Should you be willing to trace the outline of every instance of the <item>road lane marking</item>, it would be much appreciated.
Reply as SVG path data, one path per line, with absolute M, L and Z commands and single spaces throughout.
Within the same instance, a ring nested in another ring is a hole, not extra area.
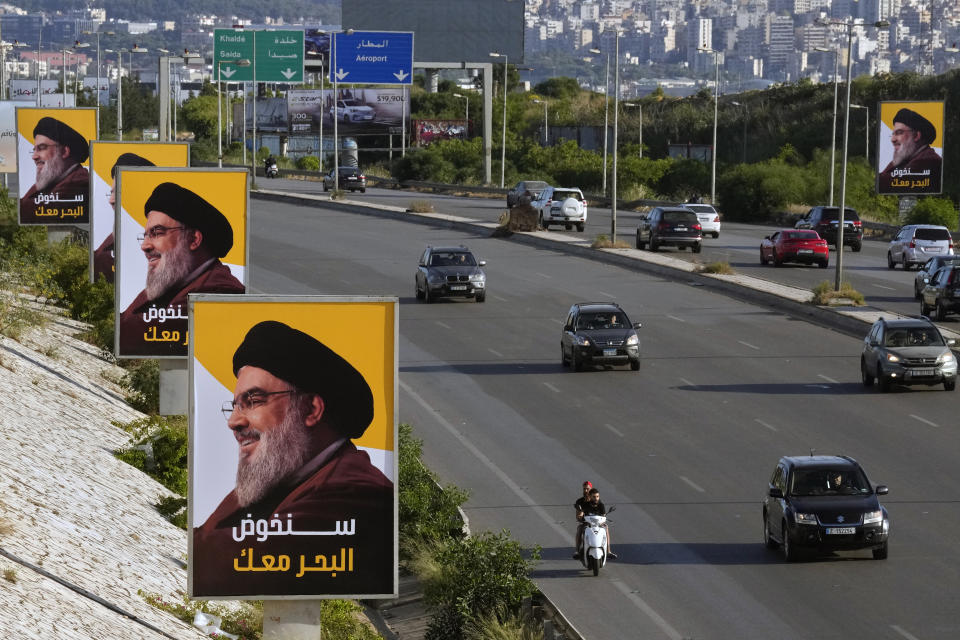
M 442 427 L 496 476 L 551 529 L 572 546 L 574 542 L 573 534 L 560 524 L 523 489 L 518 485 L 494 462 L 474 445 L 422 397 L 403 381 L 398 379 L 397 385 L 429 414 L 433 416 L 437 423 Z M 616 580 L 612 580 L 619 590 L 649 617 L 672 640 L 683 640 L 683 636 L 678 632 L 647 603 L 638 595 L 630 591 L 628 587 Z
M 887 290 L 893 291 L 896 289 L 895 288 L 882 285 L 874 283 L 872 283 L 875 287 Z
M 547 274 L 539 273 L 541 272 L 536 272 L 536 275 L 538 275 L 543 278 L 548 279 L 552 279 L 552 276 Z
M 918 421 L 932 427 L 939 427 L 939 425 L 935 423 L 913 414 L 909 414 L 909 417 L 913 418 Z
M 681 377 L 680 381 L 689 386 L 693 387 L 697 387 L 698 385 L 686 379 Z
M 506 302 L 508 301 L 507 299 L 497 295 L 491 295 L 491 297 L 497 300 L 502 302 Z
M 753 349 L 756 350 L 760 350 L 760 348 L 756 346 L 746 342 L 737 340 L 737 342 L 743 345 Z
M 441 321 L 435 321 L 436 324 L 444 328 L 453 330 L 452 329 L 452 327 Z
M 679 317 L 671 315 L 667 315 L 666 317 L 682 323 L 686 323 L 687 322 L 683 319 Z
M 488 351 L 498 357 L 503 357 L 503 354 L 491 348 L 488 348 Z
M 618 296 L 602 291 L 598 291 L 596 292 L 602 295 L 610 298 L 614 299 Z
M 698 492 L 705 493 L 705 490 L 685 476 L 679 476 L 680 479 L 691 487 Z
M 778 430 L 773 426 L 755 417 L 754 421 L 768 429 L 772 431 L 777 432 Z
M 559 319 L 553 318 L 551 318 L 551 321 L 561 325 L 564 325 L 564 321 Z
M 605 422 L 604 426 L 615 434 L 621 437 L 624 437 L 624 434 L 620 431 L 611 425 Z
M 817 376 L 831 383 L 838 384 L 839 384 L 839 382 L 827 376 L 820 374 Z
M 897 625 L 891 625 L 891 629 L 892 629 L 902 636 L 908 640 L 918 640 L 920 639 L 911 634 Z
M 543 382 L 544 386 L 545 386 L 552 391 L 556 393 L 561 393 L 561 390 L 559 389 L 555 386 L 548 382 Z

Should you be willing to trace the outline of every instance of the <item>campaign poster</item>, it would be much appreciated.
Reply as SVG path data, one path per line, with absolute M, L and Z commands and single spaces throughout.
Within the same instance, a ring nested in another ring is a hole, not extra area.
M 125 166 L 118 169 L 115 212 L 116 306 L 115 355 L 120 358 L 187 358 L 190 339 L 188 328 L 188 296 L 192 293 L 245 294 L 248 275 L 248 171 L 244 168 L 177 169 Z
M 397 411 L 398 299 L 394 297 L 256 296 L 194 295 L 190 297 L 189 418 L 189 515 L 188 592 L 192 599 L 363 598 L 393 598 L 397 592 Z
M 377 135 L 402 133 L 404 119 L 410 115 L 407 106 L 408 88 L 338 88 L 336 106 L 334 106 L 334 91 L 330 89 L 313 89 L 293 90 L 287 91 L 287 110 L 291 133 L 317 133 L 322 123 L 325 132 L 332 132 L 336 116 L 339 135 Z
M 16 109 L 17 103 L 13 101 L 1 101 L 0 106 L 0 173 L 17 173 L 17 144 Z
M 161 143 L 93 141 L 90 146 L 90 245 L 91 249 L 90 260 L 91 283 L 102 275 L 108 282 L 115 282 L 115 241 L 114 236 L 116 195 L 115 178 L 119 166 L 151 166 L 176 168 L 189 166 L 189 143 Z
M 937 194 L 942 193 L 944 144 L 944 123 L 945 103 L 941 101 L 924 101 L 920 102 L 880 102 L 879 109 L 877 156 L 878 172 L 876 182 L 877 193 L 883 195 L 900 195 Z
M 18 106 L 16 110 L 17 146 L 17 169 L 19 180 L 19 224 L 24 225 L 64 225 L 89 224 L 89 143 L 98 137 L 96 108 L 43 108 Z

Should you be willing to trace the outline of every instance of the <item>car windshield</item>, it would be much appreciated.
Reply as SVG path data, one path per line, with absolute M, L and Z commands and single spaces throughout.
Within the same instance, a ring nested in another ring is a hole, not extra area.
M 573 198 L 579 200 L 583 197 L 578 192 L 570 190 L 554 190 L 553 200 L 564 200 L 568 198 Z
M 476 266 L 476 262 L 472 253 L 462 252 L 438 252 L 431 254 L 430 260 L 430 266 Z
M 695 215 L 688 211 L 665 211 L 663 215 L 664 221 L 676 223 L 687 222 L 696 222 L 696 218 Z
M 798 231 L 794 232 L 787 232 L 785 235 L 785 239 L 790 240 L 815 240 L 819 239 L 819 235 L 815 232 L 809 231 Z
M 849 467 L 838 469 L 799 469 L 793 472 L 788 493 L 793 496 L 857 495 L 870 493 L 871 489 L 866 479 L 859 470 Z
M 579 316 L 576 328 L 580 330 L 622 329 L 630 325 L 626 317 L 622 312 L 598 312 L 596 313 L 584 313 Z
M 839 208 L 823 208 L 822 219 L 825 221 L 834 221 L 838 220 L 839 212 Z M 858 214 L 852 209 L 845 209 L 845 216 L 844 214 L 845 221 L 859 220 Z
M 901 328 L 889 330 L 886 335 L 884 346 L 891 347 L 909 347 L 942 346 L 944 345 L 943 339 L 938 332 L 931 328 L 919 328 Z
M 528 181 L 519 184 L 517 188 L 521 190 L 536 191 L 541 191 L 548 186 L 546 182 L 538 181 Z
M 913 237 L 918 240 L 950 240 L 951 238 L 949 231 L 945 228 L 941 229 L 931 228 L 917 228 Z

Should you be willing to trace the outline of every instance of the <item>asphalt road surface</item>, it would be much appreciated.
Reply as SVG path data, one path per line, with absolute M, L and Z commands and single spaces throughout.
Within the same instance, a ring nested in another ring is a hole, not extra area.
M 725 297 L 711 290 L 488 237 L 310 206 L 302 207 L 252 199 L 251 292 L 281 294 L 392 295 L 400 297 L 400 416 L 425 443 L 425 461 L 444 480 L 471 491 L 466 508 L 473 532 L 507 530 L 524 544 L 543 547 L 534 578 L 586 638 L 699 639 L 883 638 L 929 640 L 960 637 L 956 595 L 960 588 L 960 490 L 957 394 L 937 388 L 901 389 L 885 395 L 861 387 L 858 366 L 860 340 Z M 778 456 L 811 451 L 854 455 L 874 482 L 891 487 L 884 501 L 893 520 L 889 559 L 875 562 L 867 551 L 839 554 L 801 564 L 788 564 L 761 543 L 760 501 Z M 572 302 L 617 300 L 641 328 L 643 367 L 575 372 L 560 366 L 559 341 L 563 318 Z M 466 244 L 485 261 L 490 292 L 484 305 L 461 299 L 422 304 L 412 296 L 416 259 L 426 244 Z M 584 480 L 592 480 L 606 504 L 618 506 L 612 517 L 612 547 L 621 555 L 595 578 L 570 557 L 575 527 L 572 505 Z M 759 238 L 731 224 L 717 241 L 738 262 L 756 261 Z M 872 272 L 865 267 L 865 283 L 901 283 L 908 275 L 884 267 Z M 778 277 L 824 276 L 821 269 L 769 269 Z M 387 200 L 395 193 L 368 189 L 367 198 Z M 867 248 L 850 261 L 869 260 Z

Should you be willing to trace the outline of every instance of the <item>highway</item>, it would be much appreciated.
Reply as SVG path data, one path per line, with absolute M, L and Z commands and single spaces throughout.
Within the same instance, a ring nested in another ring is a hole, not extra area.
M 955 535 L 960 525 L 956 394 L 920 387 L 883 395 L 860 386 L 858 364 L 860 340 L 724 297 L 711 290 L 489 237 L 347 213 L 318 206 L 301 207 L 252 199 L 251 292 L 280 294 L 393 295 L 400 296 L 400 416 L 425 443 L 425 462 L 445 480 L 471 491 L 466 509 L 473 531 L 509 529 L 515 539 L 544 548 L 533 578 L 587 639 L 886 638 L 928 640 L 960 637 L 954 595 L 960 586 L 960 556 Z M 866 551 L 789 565 L 761 544 L 760 501 L 778 456 L 811 451 L 854 455 L 874 482 L 891 486 L 885 503 L 893 520 L 889 560 L 875 562 Z M 643 368 L 573 372 L 560 366 L 559 339 L 564 315 L 573 301 L 616 300 L 642 327 Z M 487 264 L 489 291 L 486 304 L 456 300 L 427 305 L 413 299 L 414 264 L 425 244 L 468 244 Z M 615 505 L 611 540 L 620 557 L 594 578 L 572 559 L 573 507 L 582 480 L 592 480 L 608 506 Z M 732 224 L 718 240 L 738 270 L 757 257 L 758 236 L 748 243 L 748 228 Z M 889 271 L 864 266 L 862 283 L 889 283 L 896 291 L 876 296 L 898 304 L 913 275 Z M 824 269 L 769 267 L 770 277 L 826 279 Z M 850 256 L 850 266 L 884 255 L 879 245 Z M 487 202 L 493 216 L 503 209 L 500 201 L 468 201 L 478 211 Z M 386 201 L 397 194 L 370 189 L 365 196 Z M 595 212 L 587 235 L 603 227 L 602 213 Z M 436 203 L 446 198 L 418 196 Z

